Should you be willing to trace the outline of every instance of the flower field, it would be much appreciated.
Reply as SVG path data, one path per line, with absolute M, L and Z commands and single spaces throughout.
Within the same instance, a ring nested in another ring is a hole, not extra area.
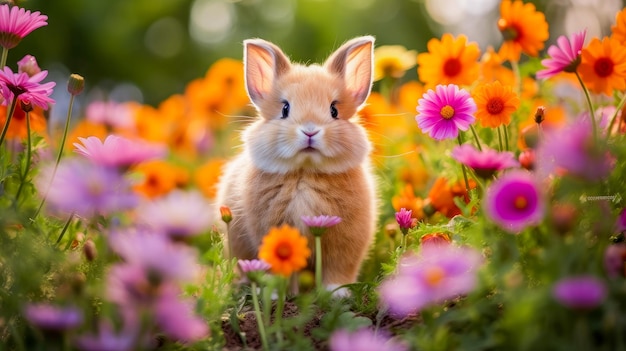
M 348 88 L 364 101 L 353 118 L 341 116 L 349 107 L 333 99 L 328 112 L 332 123 L 354 123 L 365 131 L 372 148 L 367 155 L 376 184 L 376 208 L 369 212 L 365 203 L 351 203 L 356 211 L 296 213 L 293 221 L 271 221 L 275 217 L 243 212 L 219 200 L 231 177 L 240 170 L 226 167 L 242 149 L 241 131 L 259 121 L 269 89 L 264 63 L 275 61 L 275 76 L 287 65 L 271 44 L 248 40 L 241 59 L 224 58 L 212 63 L 205 75 L 188 82 L 183 90 L 153 106 L 137 102 L 86 101 L 82 108 L 73 108 L 84 96 L 89 77 L 71 74 L 65 87 L 49 81 L 47 68 L 38 66 L 35 52 L 17 60 L 11 52 L 34 31 L 46 31 L 47 15 L 10 4 L 0 4 L 0 129 L 0 350 L 82 350 L 86 351 L 177 350 L 626 350 L 626 335 L 626 8 L 614 15 L 609 37 L 592 37 L 586 28 L 551 39 L 546 16 L 528 1 L 501 0 L 497 22 L 503 44 L 483 50 L 465 35 L 446 34 L 429 40 L 423 53 L 398 45 L 372 44 L 368 36 L 346 42 L 322 68 L 354 82 Z M 354 239 L 346 240 L 347 229 L 368 227 L 359 218 L 370 219 L 377 224 L 363 260 Z M 53 92 L 66 92 L 70 104 L 61 130 L 50 127 L 49 112 L 56 107 Z M 270 223 L 268 232 L 257 233 L 259 246 L 250 248 L 237 241 L 243 222 L 256 229 Z M 274 122 L 298 118 L 298 105 L 278 99 Z M 319 180 L 356 167 L 333 159 L 332 171 L 315 173 Z M 353 57 L 369 57 L 367 75 L 351 74 Z M 264 159 L 254 166 L 280 176 L 290 173 Z M 314 198 L 332 199 L 334 190 L 312 184 Z M 340 185 L 349 194 L 362 192 L 353 178 Z M 358 261 L 356 282 L 342 267 Z M 309 153 L 314 148 L 316 131 L 305 131 Z M 329 251 L 331 241 L 344 246 L 343 251 Z M 358 139 L 346 148 L 358 155 Z M 267 139 L 248 131 L 243 138 Z M 269 210 L 282 201 L 266 200 Z M 286 205 L 285 214 L 295 211 L 296 205 Z M 285 190 L 291 182 L 274 186 Z

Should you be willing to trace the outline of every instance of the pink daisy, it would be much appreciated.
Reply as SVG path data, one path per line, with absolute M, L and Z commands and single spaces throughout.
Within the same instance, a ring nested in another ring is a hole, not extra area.
M 308 226 L 314 236 L 319 236 L 323 234 L 327 228 L 338 224 L 343 220 L 337 216 L 321 215 L 319 216 L 302 216 L 301 218 L 304 224 Z
M 44 70 L 30 77 L 27 73 L 13 73 L 10 67 L 5 66 L 0 73 L 0 93 L 4 99 L 3 105 L 14 100 L 16 97 L 20 100 L 42 108 L 47 111 L 49 103 L 54 103 L 54 101 L 50 96 L 53 92 L 52 88 L 57 84 L 52 82 L 41 84 L 39 83 L 47 76 L 48 72 Z
M 498 171 L 508 168 L 519 167 L 519 163 L 512 152 L 498 152 L 492 149 L 486 148 L 481 151 L 476 149 L 472 144 L 465 144 L 464 145 L 455 147 L 452 152 L 452 157 L 461 163 L 473 169 L 477 175 L 485 179 L 490 178 Z
M 580 32 L 574 33 L 569 39 L 565 36 L 560 36 L 557 40 L 557 45 L 550 46 L 548 50 L 548 54 L 550 57 L 541 61 L 542 65 L 546 68 L 537 72 L 536 77 L 539 79 L 549 78 L 561 72 L 566 72 L 571 73 L 575 72 L 577 67 L 580 63 L 580 53 L 584 44 L 586 33 L 586 29 Z
M 403 234 L 406 234 L 408 231 L 412 226 L 412 210 L 406 210 L 405 208 L 401 208 L 401 210 L 395 213 L 395 217 L 398 224 Z
M 334 332 L 331 336 L 329 342 L 330 351 L 404 351 L 408 349 L 406 344 L 392 339 L 383 332 L 376 332 L 369 328 L 363 328 L 351 332 L 345 329 L 341 329 Z
M 466 131 L 475 120 L 474 113 L 477 108 L 475 103 L 468 92 L 459 88 L 457 85 L 452 84 L 448 85 L 437 85 L 434 92 L 431 88 L 418 102 L 416 121 L 422 132 L 427 133 L 433 138 L 437 140 L 450 139 L 457 138 L 459 130 Z
M 47 25 L 47 16 L 41 15 L 39 11 L 33 12 L 14 6 L 10 7 L 7 3 L 3 5 L 0 5 L 0 46 L 2 46 L 6 49 L 11 49 L 18 45 L 22 38 L 23 38 L 37 28 Z
M 163 157 L 167 151 L 165 145 L 150 143 L 138 140 L 133 140 L 114 135 L 109 135 L 103 143 L 99 138 L 93 136 L 86 138 L 78 138 L 82 144 L 74 143 L 76 148 L 76 152 L 86 157 L 96 164 L 109 167 L 129 167 L 133 165 L 150 159 Z
M 555 299 L 564 306 L 575 309 L 591 309 L 597 307 L 603 302 L 607 295 L 607 288 L 604 282 L 595 276 L 589 275 L 582 275 L 563 278 L 554 285 L 552 293 Z
M 86 114 L 86 119 L 94 123 L 103 124 L 115 128 L 132 128 L 135 122 L 133 113 L 129 105 L 112 101 L 105 102 L 101 101 L 94 101 L 87 106 L 85 114 Z

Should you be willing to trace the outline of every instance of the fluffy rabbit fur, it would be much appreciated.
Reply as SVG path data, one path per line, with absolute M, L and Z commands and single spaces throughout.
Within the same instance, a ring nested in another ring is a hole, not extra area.
M 275 44 L 259 39 L 251 39 L 244 42 L 244 54 L 246 89 L 251 100 L 259 113 L 259 118 L 242 132 L 243 151 L 226 166 L 218 188 L 217 204 L 229 206 L 234 216 L 227 235 L 233 256 L 243 259 L 255 259 L 263 237 L 271 227 L 286 223 L 297 228 L 308 237 L 313 252 L 313 238 L 300 216 L 334 215 L 342 217 L 342 222 L 328 229 L 322 237 L 323 265 L 323 284 L 329 289 L 356 281 L 360 266 L 366 255 L 373 238 L 377 214 L 375 182 L 369 164 L 370 145 L 364 128 L 357 123 L 355 115 L 370 93 L 372 82 L 374 37 L 364 36 L 347 41 L 329 57 L 323 66 L 292 64 L 286 55 Z M 309 263 L 313 268 L 314 254 Z

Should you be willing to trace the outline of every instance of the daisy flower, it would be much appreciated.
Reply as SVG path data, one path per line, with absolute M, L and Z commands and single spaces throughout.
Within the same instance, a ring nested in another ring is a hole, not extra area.
M 331 351 L 368 351 L 372 350 L 381 351 L 404 351 L 408 350 L 407 346 L 402 343 L 393 340 L 380 331 L 376 332 L 369 328 L 362 328 L 352 332 L 342 329 L 333 332 L 329 340 L 329 347 Z
M 324 233 L 326 229 L 332 226 L 339 224 L 343 220 L 337 216 L 319 215 L 321 216 L 302 216 L 301 218 L 304 224 L 308 226 L 312 234 L 316 236 L 320 236 Z
M 189 343 L 201 340 L 209 335 L 209 329 L 205 320 L 194 313 L 196 302 L 193 298 L 181 298 L 179 289 L 169 286 L 169 289 L 163 289 L 159 297 L 154 304 L 153 310 L 155 322 L 167 337 L 184 342 Z
M 569 39 L 565 36 L 560 36 L 557 40 L 557 45 L 553 45 L 548 48 L 548 54 L 550 57 L 541 61 L 542 65 L 546 68 L 537 72 L 536 77 L 539 79 L 549 78 L 561 72 L 566 72 L 571 73 L 576 72 L 576 70 L 581 61 L 580 54 L 584 44 L 586 34 L 586 30 L 573 34 Z
M 481 151 L 476 149 L 472 144 L 464 144 L 461 146 L 456 146 L 452 151 L 452 157 L 461 163 L 473 169 L 478 176 L 485 179 L 491 178 L 496 172 L 508 168 L 519 167 L 519 163 L 512 152 L 498 152 L 492 149 L 485 148 Z
M 457 138 L 459 130 L 466 131 L 475 120 L 473 115 L 476 110 L 476 105 L 469 93 L 461 89 L 456 85 L 438 85 L 433 92 L 433 89 L 428 90 L 418 102 L 416 121 L 422 132 L 427 133 L 433 138 L 437 140 L 450 139 Z
M 444 34 L 440 40 L 433 38 L 427 44 L 428 52 L 417 55 L 418 71 L 418 77 L 425 85 L 430 87 L 442 84 L 470 85 L 479 77 L 479 65 L 478 60 L 480 56 L 480 50 L 477 43 L 467 43 L 467 39 L 463 34 L 455 39 L 451 34 Z
M 582 276 L 575 276 L 562 279 L 555 284 L 552 291 L 554 297 L 558 302 L 567 307 L 575 309 L 591 309 L 597 307 L 603 302 L 607 295 L 607 289 L 605 283 L 595 276 L 590 276 L 584 275 Z
M 588 46 L 581 51 L 581 63 L 578 69 L 582 80 L 589 90 L 595 93 L 602 93 L 611 96 L 614 90 L 626 90 L 626 48 L 616 39 L 611 39 L 606 37 L 601 40 L 597 38 L 592 39 Z
M 473 98 L 477 106 L 476 117 L 480 122 L 482 127 L 489 127 L 496 128 L 503 124 L 508 125 L 511 120 L 511 115 L 520 107 L 520 100 L 510 85 L 503 85 L 498 81 L 494 81 L 496 82 L 483 84 L 478 86 L 473 94 Z
M 167 150 L 166 145 L 150 143 L 140 140 L 133 140 L 115 135 L 108 135 L 103 143 L 99 138 L 93 136 L 86 138 L 78 138 L 81 143 L 74 143 L 76 153 L 84 156 L 96 164 L 108 167 L 113 167 L 126 168 L 145 161 L 165 156 Z
M 404 208 L 401 208 L 401 210 L 395 213 L 395 217 L 398 224 L 403 234 L 406 234 L 413 224 L 412 215 L 412 210 L 408 210 Z
M 18 45 L 22 38 L 29 34 L 36 29 L 47 25 L 47 16 L 41 15 L 39 11 L 33 12 L 14 6 L 10 7 L 8 4 L 0 5 L 0 45 L 6 49 L 11 49 Z
M 611 37 L 614 38 L 621 43 L 624 44 L 626 43 L 626 7 L 616 14 L 615 24 L 611 26 L 611 31 L 612 33 Z
M 386 45 L 375 48 L 374 52 L 374 81 L 380 80 L 388 76 L 397 79 L 403 77 L 406 71 L 416 65 L 417 52 L 414 50 L 407 50 L 404 46 L 398 45 Z
M 42 108 L 47 111 L 49 103 L 54 103 L 54 100 L 49 96 L 53 93 L 53 88 L 56 84 L 55 82 L 39 83 L 47 76 L 48 72 L 44 70 L 30 77 L 26 72 L 18 73 L 13 73 L 10 67 L 5 66 L 0 73 L 0 93 L 4 99 L 3 104 L 7 104 L 17 97 L 20 100 Z
M 133 112 L 130 105 L 111 101 L 104 102 L 102 101 L 94 101 L 89 104 L 86 109 L 85 114 L 88 121 L 98 124 L 103 124 L 115 128 L 127 129 L 133 127 L 135 123 Z
M 500 8 L 500 18 L 497 23 L 499 29 L 503 36 L 504 41 L 499 51 L 499 55 L 505 60 L 518 62 L 522 52 L 530 56 L 538 56 L 539 51 L 544 48 L 544 42 L 549 38 L 548 25 L 544 14 L 536 10 L 535 4 L 529 3 L 525 3 L 520 0 L 502 0 Z
M 308 247 L 306 237 L 302 236 L 297 229 L 285 224 L 280 227 L 273 227 L 263 239 L 259 252 L 258 258 L 270 264 L 272 273 L 282 275 L 287 277 L 296 272 L 304 268 L 307 264 L 307 260 L 312 253 Z
M 543 220 L 545 212 L 545 206 L 540 189 L 532 174 L 525 171 L 518 170 L 507 173 L 495 180 L 487 190 L 484 202 L 484 209 L 488 218 L 505 230 L 511 233 L 517 233 L 530 226 L 537 225 Z

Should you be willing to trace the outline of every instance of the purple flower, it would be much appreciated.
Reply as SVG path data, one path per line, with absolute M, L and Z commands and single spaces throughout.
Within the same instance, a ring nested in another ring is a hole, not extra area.
M 0 92 L 4 100 L 3 105 L 9 103 L 16 97 L 22 101 L 47 110 L 49 103 L 54 103 L 53 99 L 49 97 L 53 92 L 52 88 L 57 84 L 52 82 L 41 84 L 39 83 L 47 76 L 48 72 L 44 70 L 30 77 L 27 73 L 13 73 L 10 67 L 5 66 L 0 73 Z
M 626 272 L 626 244 L 622 243 L 616 243 L 618 244 L 609 245 L 606 249 L 604 255 L 604 264 L 605 270 L 608 276 L 612 278 L 621 277 L 625 276 Z
M 616 231 L 619 232 L 626 231 L 626 208 L 623 208 L 616 222 Z
M 402 317 L 435 303 L 440 303 L 444 301 L 472 291 L 477 283 L 476 273 L 482 264 L 483 259 L 480 253 L 474 249 L 467 247 L 457 247 L 453 245 L 438 246 L 432 245 L 425 245 L 418 255 L 410 255 L 403 257 L 400 261 L 396 275 L 384 281 L 379 287 L 382 300 L 393 315 Z
M 138 201 L 136 195 L 131 192 L 131 183 L 115 170 L 96 165 L 76 159 L 64 159 L 59 164 L 57 170 L 54 174 L 54 165 L 49 165 L 44 168 L 36 180 L 37 189 L 44 197 L 47 193 L 47 203 L 53 210 L 68 213 L 72 213 L 85 218 L 91 218 L 97 215 L 107 215 L 134 207 Z
M 468 92 L 460 89 L 457 85 L 452 84 L 448 85 L 439 85 L 435 87 L 436 91 L 430 90 L 424 94 L 418 103 L 416 120 L 420 129 L 425 133 L 429 133 L 431 137 L 437 140 L 450 139 L 457 138 L 459 129 L 463 131 L 468 130 L 470 125 L 475 121 L 474 113 L 477 108 L 475 103 Z
M 386 336 L 381 332 L 376 333 L 369 328 L 362 328 L 353 332 L 345 330 L 336 330 L 331 336 L 329 342 L 330 351 L 404 351 L 408 349 L 406 345 L 397 341 L 395 341 Z
M 96 334 L 85 334 L 78 337 L 75 341 L 77 348 L 83 351 L 129 351 L 133 350 L 136 342 L 137 334 L 135 330 L 124 328 L 117 332 L 115 332 L 110 322 L 101 322 L 99 326 L 99 332 Z
M 574 309 L 591 309 L 600 305 L 604 300 L 607 294 L 607 289 L 604 282 L 594 276 L 575 276 L 562 279 L 555 284 L 552 291 L 554 297 L 558 302 L 567 307 Z
M 592 128 L 588 119 L 583 119 L 562 128 L 555 130 L 546 133 L 539 145 L 537 152 L 538 168 L 538 174 L 543 177 L 559 172 L 563 172 L 589 180 L 599 180 L 604 178 L 610 173 L 614 166 L 615 160 L 608 151 L 600 148 L 600 146 L 593 142 Z
M 2 46 L 6 49 L 11 49 L 18 45 L 22 38 L 23 38 L 37 28 L 47 25 L 47 16 L 41 15 L 39 11 L 33 12 L 14 6 L 10 7 L 9 5 L 5 4 L 0 6 L 0 46 Z
M 395 213 L 395 217 L 398 224 L 403 234 L 406 234 L 408 231 L 412 226 L 412 210 L 406 210 L 405 208 L 401 208 L 401 210 Z
M 162 197 L 154 200 L 145 202 L 138 207 L 137 212 L 137 217 L 138 223 L 145 225 L 150 228 L 163 232 L 173 238 L 182 238 L 200 234 L 209 230 L 214 220 L 212 206 L 204 196 L 197 191 L 174 190 Z
M 162 285 L 172 283 L 161 281 L 156 274 L 154 279 L 150 279 L 149 274 L 145 268 L 135 264 L 126 264 L 125 263 L 112 265 L 107 273 L 106 282 L 106 296 L 109 301 L 114 302 L 122 306 L 129 306 L 135 308 L 145 305 L 151 304 L 154 296 Z M 134 312 L 134 309 L 125 309 L 126 312 Z
M 493 182 L 487 190 L 484 202 L 484 209 L 488 218 L 492 220 L 500 227 L 511 233 L 517 233 L 527 227 L 539 224 L 544 217 L 545 205 L 539 188 L 531 173 L 519 170 L 515 170 L 505 174 Z
M 130 109 L 128 105 L 111 101 L 107 102 L 100 101 L 96 101 L 89 104 L 86 109 L 86 119 L 91 122 L 98 124 L 104 124 L 116 128 L 131 128 L 135 124 L 132 110 Z
M 37 304 L 27 304 L 24 310 L 24 316 L 30 323 L 39 328 L 52 331 L 61 331 L 71 329 L 79 326 L 83 320 L 82 312 L 78 308 L 71 306 L 63 307 L 42 303 Z
M 332 226 L 336 225 L 343 220 L 337 216 L 320 215 L 318 216 L 302 216 L 301 218 L 304 224 L 308 226 L 312 234 L 316 236 L 320 236 L 324 233 L 326 229 Z
M 144 161 L 165 156 L 167 149 L 165 145 L 145 142 L 146 141 L 128 139 L 117 135 L 108 135 L 103 143 L 99 138 L 93 136 L 86 138 L 78 138 L 82 144 L 74 143 L 76 148 L 76 152 L 86 157 L 93 162 L 102 166 L 126 168 Z
M 452 157 L 461 163 L 473 169 L 477 175 L 485 179 L 491 178 L 496 172 L 508 168 L 519 167 L 519 163 L 512 152 L 498 152 L 492 149 L 485 148 L 481 151 L 477 150 L 472 144 L 465 144 L 464 145 L 455 147 L 452 151 Z
M 577 67 L 580 63 L 580 53 L 584 44 L 586 33 L 586 29 L 580 32 L 574 33 L 569 39 L 565 36 L 560 36 L 557 40 L 557 45 L 553 45 L 548 48 L 548 54 L 550 57 L 541 61 L 542 65 L 546 68 L 537 72 L 536 77 L 539 79 L 549 78 L 561 72 L 566 72 L 571 73 L 575 72 Z
M 244 260 L 240 259 L 237 264 L 242 273 L 247 274 L 245 273 L 256 272 L 260 271 L 263 272 L 267 271 L 272 267 L 268 263 L 262 260 L 257 259 L 249 260 Z
M 19 61 L 18 62 L 18 72 L 21 73 L 25 73 L 30 77 L 31 77 L 41 72 L 41 68 L 39 67 L 35 57 L 31 55 L 26 55 Z
M 153 233 L 145 231 L 129 230 L 124 231 L 117 231 L 110 234 L 109 243 L 114 252 L 120 255 L 127 263 L 141 267 L 153 277 L 157 277 L 161 279 L 183 282 L 184 281 L 190 281 L 196 278 L 198 272 L 197 257 L 197 253 L 194 248 L 181 244 L 174 243 L 165 236 L 158 233 Z
M 156 323 L 167 336 L 176 340 L 184 342 L 194 342 L 206 337 L 209 335 L 209 330 L 206 322 L 202 319 L 194 315 L 194 306 L 192 300 L 182 299 L 179 295 L 178 289 L 171 288 L 164 290 L 155 304 L 154 311 Z

